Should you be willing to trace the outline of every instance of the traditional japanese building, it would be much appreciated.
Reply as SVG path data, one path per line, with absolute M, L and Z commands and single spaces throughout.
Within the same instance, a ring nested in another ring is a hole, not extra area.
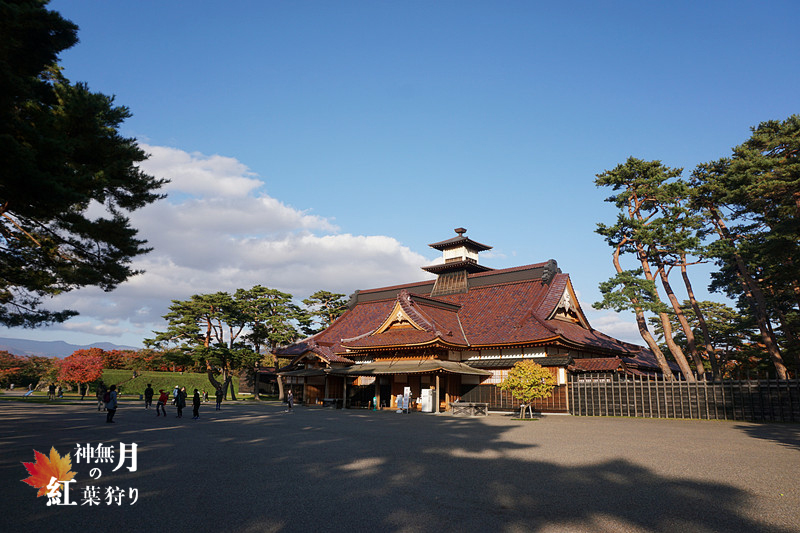
M 582 310 L 568 274 L 562 273 L 555 260 L 531 265 L 496 270 L 480 264 L 478 254 L 492 248 L 465 237 L 465 228 L 456 228 L 457 237 L 429 245 L 443 253 L 443 262 L 422 269 L 436 275 L 436 279 L 354 292 L 345 313 L 323 332 L 275 352 L 280 357 L 292 357 L 292 363 L 278 372 L 305 404 L 336 402 L 348 407 L 374 405 L 395 408 L 395 398 L 409 387 L 414 409 L 424 409 L 429 397 L 434 411 L 447 411 L 452 401 L 488 402 L 490 409 L 516 409 L 519 403 L 497 387 L 517 361 L 531 359 L 552 371 L 558 384 L 552 397 L 534 406 L 543 411 L 567 412 L 567 372 L 584 368 L 575 362 L 593 358 L 625 360 L 627 367 L 648 367 L 650 359 L 642 347 L 622 342 L 592 328 Z

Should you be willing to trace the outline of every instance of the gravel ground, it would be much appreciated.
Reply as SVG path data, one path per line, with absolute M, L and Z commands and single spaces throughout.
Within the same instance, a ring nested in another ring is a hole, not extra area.
M 515 421 L 504 415 L 475 418 L 351 410 L 297 408 L 289 414 L 277 403 L 227 403 L 217 412 L 211 402 L 201 407 L 201 420 L 192 420 L 190 406 L 178 420 L 172 407 L 166 419 L 142 408 L 141 402 L 122 402 L 113 425 L 91 405 L 37 405 L 0 400 L 0 531 L 50 531 L 66 533 L 96 530 L 188 532 L 391 531 L 688 532 L 800 532 L 800 424 L 784 424 L 549 416 L 536 421 Z M 47 454 L 52 446 L 62 455 L 70 451 L 77 482 L 69 490 L 76 507 L 46 506 L 47 499 L 20 481 L 28 475 L 21 462 L 34 462 L 33 449 Z M 115 464 L 76 463 L 77 443 L 118 447 L 120 443 L 138 443 L 138 470 L 111 472 Z M 88 487 L 138 490 L 137 503 L 85 505 Z M 89 469 L 99 467 L 103 476 L 93 481 Z

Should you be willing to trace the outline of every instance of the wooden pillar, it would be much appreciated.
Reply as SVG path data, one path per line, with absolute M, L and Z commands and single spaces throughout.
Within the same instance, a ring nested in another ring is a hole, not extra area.
M 346 407 L 347 395 L 347 376 L 342 376 L 343 382 L 343 409 L 347 408 Z
M 447 381 L 448 383 L 448 388 L 445 392 L 445 412 L 448 411 L 450 403 L 450 396 L 449 391 L 451 384 L 452 376 L 450 376 Z
M 327 373 L 325 376 L 325 384 L 324 395 L 323 399 L 325 399 L 330 398 L 329 391 L 329 376 Z
M 440 406 L 439 408 L 440 402 L 439 400 L 440 396 L 440 383 L 439 374 L 437 373 L 435 377 L 435 394 L 434 403 L 435 401 L 434 409 L 434 413 L 440 413 Z

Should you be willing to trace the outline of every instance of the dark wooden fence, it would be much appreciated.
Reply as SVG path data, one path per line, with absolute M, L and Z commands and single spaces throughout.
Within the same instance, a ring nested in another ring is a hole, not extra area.
M 571 414 L 581 416 L 628 416 L 654 418 L 719 419 L 732 420 L 784 422 L 800 422 L 800 380 L 765 380 L 706 382 L 667 381 L 610 374 L 572 374 L 569 379 L 569 410 Z
M 515 412 L 520 410 L 520 400 L 516 399 L 507 391 L 501 390 L 497 385 L 492 384 L 488 385 L 463 385 L 461 392 L 461 401 L 488 404 L 489 411 L 506 411 Z M 562 385 L 555 387 L 550 398 L 533 402 L 533 410 L 543 412 L 567 412 L 567 387 Z

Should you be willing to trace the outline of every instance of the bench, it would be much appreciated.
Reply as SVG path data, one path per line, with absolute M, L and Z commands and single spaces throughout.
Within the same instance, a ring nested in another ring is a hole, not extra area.
M 450 404 L 452 415 L 457 416 L 488 416 L 488 403 L 466 402 L 454 402 Z
M 343 400 L 336 398 L 324 398 L 320 401 L 323 408 L 330 408 L 341 409 L 343 405 Z

